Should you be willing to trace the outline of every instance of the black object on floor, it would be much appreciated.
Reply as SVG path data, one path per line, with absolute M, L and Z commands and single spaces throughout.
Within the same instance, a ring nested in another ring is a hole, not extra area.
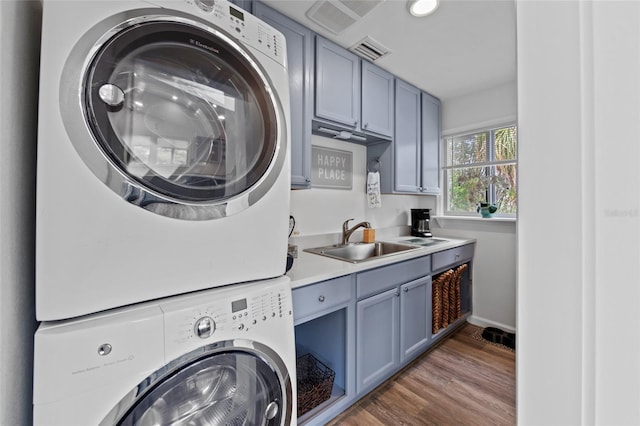
M 516 335 L 513 333 L 507 332 L 497 328 L 493 327 L 488 327 L 483 330 L 482 334 L 482 338 L 490 342 L 500 344 L 515 350 L 516 346 Z

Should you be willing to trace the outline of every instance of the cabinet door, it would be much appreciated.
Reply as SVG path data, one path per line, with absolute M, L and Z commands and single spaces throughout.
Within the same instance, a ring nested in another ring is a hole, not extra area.
M 357 303 L 356 362 L 357 367 L 356 380 L 358 393 L 368 389 L 381 382 L 395 372 L 399 363 L 398 347 L 399 343 L 399 299 L 398 287 L 365 299 Z
M 386 71 L 366 61 L 362 61 L 362 90 L 361 97 L 362 119 L 361 121 L 363 130 L 368 133 L 372 133 L 393 138 L 394 122 L 394 76 Z
M 311 122 L 313 107 L 313 91 L 312 87 L 313 73 L 313 33 L 301 25 L 260 2 L 255 2 L 253 14 L 284 34 L 287 45 L 287 58 L 288 62 L 291 116 L 290 124 L 291 138 L 291 188 L 309 188 L 311 181 Z
M 421 98 L 419 89 L 401 80 L 396 79 L 395 129 L 394 148 L 394 180 L 395 191 L 415 193 L 421 191 L 421 177 L 420 122 L 421 118 L 420 109 Z
M 441 105 L 438 99 L 424 92 L 422 94 L 422 193 L 438 195 L 440 191 L 440 174 L 439 161 L 440 157 Z
M 359 57 L 343 48 L 316 35 L 315 113 L 317 117 L 333 121 L 353 130 L 359 130 L 360 104 L 360 61 Z
M 431 277 L 426 277 L 402 285 L 400 289 L 400 362 L 402 363 L 422 352 L 428 345 L 431 335 L 431 294 L 430 289 Z

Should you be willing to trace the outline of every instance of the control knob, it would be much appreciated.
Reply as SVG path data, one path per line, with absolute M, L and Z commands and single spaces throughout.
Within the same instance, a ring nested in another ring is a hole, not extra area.
M 209 337 L 214 333 L 216 329 L 216 325 L 214 320 L 210 317 L 206 316 L 199 319 L 196 323 L 194 327 L 194 332 L 196 336 L 202 339 L 205 339 Z
M 201 9 L 206 12 L 211 12 L 213 9 L 215 4 L 215 0 L 195 0 L 196 5 Z

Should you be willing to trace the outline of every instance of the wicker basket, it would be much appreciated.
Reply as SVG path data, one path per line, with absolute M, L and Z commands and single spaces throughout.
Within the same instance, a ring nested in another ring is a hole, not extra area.
M 441 329 L 445 328 L 461 317 L 461 297 L 460 288 L 462 275 L 467 267 L 467 263 L 459 266 L 456 270 L 450 269 L 438 275 L 432 282 L 432 333 L 435 334 Z
M 330 398 L 335 377 L 335 372 L 315 358 L 310 353 L 297 358 L 296 366 L 297 382 L 297 416 L 299 417 Z
M 442 306 L 442 279 L 439 278 L 432 281 L 432 334 L 436 334 L 440 327 L 442 314 L 441 310 Z

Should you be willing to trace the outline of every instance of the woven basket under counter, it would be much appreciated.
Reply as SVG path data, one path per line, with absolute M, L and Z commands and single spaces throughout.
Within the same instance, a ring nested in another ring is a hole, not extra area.
M 455 286 L 455 319 L 462 317 L 461 304 L 461 287 L 462 277 L 465 271 L 468 267 L 468 264 L 463 264 L 458 267 L 455 272 L 456 273 Z
M 464 264 L 457 267 L 455 270 L 451 269 L 442 273 L 436 277 L 432 284 L 432 333 L 435 334 L 441 329 L 445 328 L 462 316 L 461 307 L 461 283 L 463 274 L 469 265 Z
M 441 306 L 442 316 L 440 326 L 442 328 L 446 328 L 449 323 L 449 313 L 450 301 L 449 297 L 450 289 L 450 285 L 454 271 L 450 270 L 446 272 L 447 278 L 442 285 L 442 308 Z
M 296 363 L 297 405 L 297 416 L 299 417 L 327 400 L 331 397 L 332 390 L 335 377 L 335 372 L 318 360 L 311 354 L 306 354 L 297 358 Z
M 442 287 L 442 282 L 439 276 L 432 283 L 432 333 L 436 334 L 440 327 L 441 317 L 442 314 L 441 309 Z
M 449 270 L 437 276 L 435 280 L 432 283 L 432 333 L 436 334 L 441 327 L 442 329 L 443 318 L 447 312 L 443 308 L 444 289 L 448 287 L 448 282 L 453 271 Z
M 459 296 L 460 292 L 459 279 L 460 276 L 458 267 L 453 272 L 449 281 L 449 308 L 447 312 L 448 314 L 448 323 L 450 324 L 454 322 L 458 317 L 456 311 L 459 304 Z

